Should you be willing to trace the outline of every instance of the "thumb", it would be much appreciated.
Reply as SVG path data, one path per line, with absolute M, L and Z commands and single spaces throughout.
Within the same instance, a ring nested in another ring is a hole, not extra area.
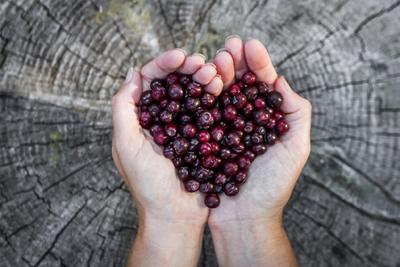
M 297 94 L 289 85 L 283 76 L 279 76 L 274 84 L 274 89 L 282 94 L 284 100 L 281 106 L 281 110 L 286 114 L 286 118 L 289 124 L 291 129 L 284 138 L 293 140 L 293 138 L 289 138 L 294 136 L 305 143 L 307 148 L 309 146 L 310 138 L 311 123 L 312 107 L 310 102 L 306 99 Z
M 274 89 L 280 93 L 282 94 L 284 100 L 282 104 L 281 109 L 284 113 L 288 113 L 289 114 L 301 112 L 303 114 L 307 113 L 311 113 L 311 106 L 310 102 L 306 99 L 297 94 L 290 86 L 286 80 L 283 76 L 279 76 L 276 80 L 274 84 Z
M 116 149 L 126 147 L 135 151 L 139 149 L 144 139 L 138 119 L 137 107 L 142 89 L 142 79 L 139 72 L 133 70 L 133 68 L 130 68 L 125 81 L 121 86 L 118 92 L 112 97 L 112 111 L 113 129 L 115 140 Z

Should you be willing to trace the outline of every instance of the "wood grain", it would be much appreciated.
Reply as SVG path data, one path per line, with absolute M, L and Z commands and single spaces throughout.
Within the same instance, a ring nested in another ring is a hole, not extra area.
M 175 47 L 183 47 L 189 52 L 201 52 L 211 59 L 229 34 L 258 38 L 266 45 L 280 74 L 284 75 L 298 92 L 313 103 L 312 154 L 285 213 L 285 224 L 301 266 L 400 266 L 400 26 L 400 1 L 346 0 L 321 1 L 311 0 L 202 1 L 86 0 L 67 1 L 57 0 L 1 0 L 0 5 L 0 260 L 1 266 L 124 266 L 136 229 L 136 212 L 127 190 L 114 167 L 111 156 L 111 126 L 110 99 L 124 78 L 129 66 L 140 66 L 162 51 Z M 205 237 L 199 266 L 217 266 L 211 238 L 208 230 Z

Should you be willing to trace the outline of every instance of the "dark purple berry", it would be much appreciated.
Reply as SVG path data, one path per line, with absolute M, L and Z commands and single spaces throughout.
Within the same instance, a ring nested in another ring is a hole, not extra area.
M 207 194 L 204 200 L 205 205 L 209 208 L 217 208 L 219 206 L 220 202 L 219 196 L 215 193 L 211 193 Z
M 267 101 L 268 106 L 274 109 L 274 110 L 279 109 L 283 101 L 283 99 L 282 95 L 278 92 L 277 91 L 273 91 L 268 94 Z
M 190 144 L 187 139 L 186 139 L 182 137 L 178 137 L 174 140 L 173 145 L 174 149 L 177 155 L 183 155 L 187 152 L 190 145 Z
M 179 100 L 183 98 L 184 94 L 184 92 L 182 86 L 179 84 L 173 84 L 169 86 L 168 90 L 168 94 L 171 99 L 175 100 Z
M 224 193 L 228 196 L 232 196 L 236 195 L 239 191 L 239 189 L 237 185 L 233 182 L 228 182 L 228 184 L 227 182 L 223 188 Z
M 186 191 L 190 192 L 194 192 L 198 190 L 199 190 L 200 184 L 198 181 L 194 180 L 189 180 L 184 183 Z
M 252 85 L 256 83 L 256 78 L 255 74 L 251 72 L 248 72 L 246 73 L 242 76 L 242 80 L 245 84 L 250 85 Z

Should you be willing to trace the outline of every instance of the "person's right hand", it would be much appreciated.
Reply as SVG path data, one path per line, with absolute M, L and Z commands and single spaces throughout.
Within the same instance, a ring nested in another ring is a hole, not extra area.
M 181 181 L 177 177 L 174 166 L 171 161 L 163 156 L 162 149 L 154 143 L 151 136 L 147 135 L 139 124 L 137 106 L 142 90 L 148 90 L 151 80 L 165 78 L 168 74 L 176 71 L 182 73 L 192 75 L 194 80 L 206 86 L 206 91 L 216 95 L 222 90 L 222 81 L 216 74 L 216 70 L 214 64 L 205 64 L 205 58 L 198 53 L 187 57 L 181 49 L 174 49 L 164 53 L 148 63 L 141 69 L 141 73 L 132 71 L 128 74 L 127 79 L 118 92 L 112 99 L 113 129 L 112 155 L 118 171 L 124 179 L 133 197 L 138 208 L 140 218 L 145 214 L 152 218 L 173 222 L 206 224 L 209 209 L 204 206 L 203 198 L 200 194 L 186 192 Z

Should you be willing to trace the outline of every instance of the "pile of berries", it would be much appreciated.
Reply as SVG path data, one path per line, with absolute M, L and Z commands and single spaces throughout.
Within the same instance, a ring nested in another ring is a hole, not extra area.
M 189 192 L 199 191 L 205 194 L 205 205 L 211 208 L 216 208 L 220 204 L 219 194 L 223 192 L 228 196 L 233 196 L 237 194 L 241 185 L 246 182 L 250 164 L 257 156 L 266 152 L 268 146 L 272 145 L 284 134 L 289 130 L 289 126 L 280 109 L 283 99 L 282 95 L 264 82 L 257 82 L 256 77 L 252 72 L 246 72 L 241 79 L 232 84 L 217 97 L 206 92 L 203 86 L 192 80 L 191 76 L 174 73 L 169 74 L 164 80 L 153 80 L 150 86 L 151 90 L 143 91 L 139 105 L 139 119 L 142 127 L 149 130 L 155 143 L 163 147 L 164 156 L 172 161 L 177 170 L 177 175 L 184 184 L 185 189 Z

